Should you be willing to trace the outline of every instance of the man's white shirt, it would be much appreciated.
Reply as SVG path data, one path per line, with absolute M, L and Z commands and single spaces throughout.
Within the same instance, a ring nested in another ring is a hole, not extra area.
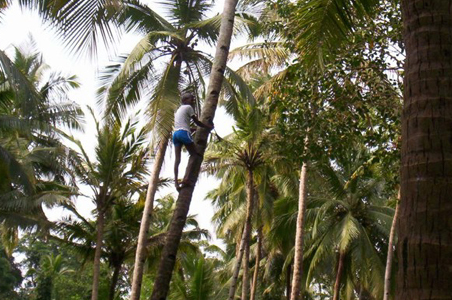
M 190 132 L 190 123 L 191 117 L 195 115 L 193 108 L 189 105 L 181 105 L 178 109 L 175 114 L 175 127 L 174 125 L 175 131 L 180 130 L 182 130 L 180 129 Z

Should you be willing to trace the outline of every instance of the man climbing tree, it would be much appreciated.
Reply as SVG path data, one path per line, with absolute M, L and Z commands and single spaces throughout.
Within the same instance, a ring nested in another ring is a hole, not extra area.
M 178 191 L 184 186 L 190 185 L 187 175 L 190 172 L 186 172 L 186 175 L 179 186 L 178 175 L 178 170 L 181 159 L 181 155 L 182 145 L 184 145 L 191 156 L 198 155 L 191 135 L 192 129 L 190 126 L 191 119 L 197 125 L 204 128 L 212 129 L 214 125 L 202 123 L 195 114 L 193 107 L 195 100 L 194 94 L 188 93 L 184 93 L 181 97 L 181 102 L 182 104 L 176 112 L 174 126 L 175 130 L 173 134 L 173 142 L 175 150 L 175 163 L 174 167 L 175 181 L 175 186 Z
M 175 263 L 178 248 L 190 205 L 194 189 L 194 185 L 189 185 L 181 188 L 171 222 L 165 240 L 165 244 L 163 249 L 157 275 L 155 279 L 152 293 L 151 300 L 165 300 L 167 295 L 171 278 Z M 224 10 L 222 15 L 219 38 L 217 43 L 216 52 L 211 74 L 209 80 L 209 85 L 206 100 L 203 107 L 201 118 L 205 124 L 208 120 L 213 120 L 218 102 L 223 79 L 223 75 L 226 68 L 226 63 L 230 45 L 234 22 L 235 8 L 237 4 L 237 0 L 226 0 L 224 3 Z M 202 128 L 197 131 L 194 143 L 199 154 L 191 156 L 187 167 L 186 178 L 191 182 L 196 182 L 202 162 L 202 156 L 206 147 L 208 135 L 210 130 L 206 128 Z

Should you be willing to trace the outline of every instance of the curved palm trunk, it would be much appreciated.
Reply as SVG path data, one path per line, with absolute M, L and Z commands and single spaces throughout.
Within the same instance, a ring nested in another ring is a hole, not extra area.
M 135 260 L 132 284 L 131 300 L 138 300 L 140 297 L 143 272 L 146 256 L 147 239 L 148 237 L 149 229 L 155 196 L 160 173 L 163 163 L 168 144 L 169 137 L 164 137 L 162 141 L 160 141 L 155 159 L 151 176 L 149 182 L 145 203 L 145 205 L 141 222 L 136 253 Z
M 247 182 L 246 186 L 247 192 L 247 202 L 246 217 L 244 229 L 242 235 L 239 252 L 236 261 L 233 272 L 233 276 L 231 280 L 231 284 L 229 290 L 229 294 L 228 299 L 233 300 L 235 296 L 240 267 L 244 254 L 246 250 L 246 246 L 249 242 L 252 224 L 252 217 L 254 193 L 254 184 L 253 175 L 252 171 L 248 171 Z M 243 298 L 243 292 L 242 295 Z
M 452 238 L 451 229 L 452 199 L 450 195 L 452 188 L 452 65 L 452 0 L 401 0 L 402 7 L 406 53 L 404 88 L 404 105 L 402 119 L 402 138 L 401 191 L 400 214 L 398 224 L 398 252 L 399 262 L 396 299 L 450 299 L 452 294 Z
M 388 250 L 386 266 L 385 273 L 384 294 L 384 296 L 383 300 L 388 300 L 390 295 L 391 278 L 392 266 L 394 251 L 394 245 L 395 229 L 398 217 L 399 207 L 399 202 L 397 202 L 397 203 L 390 232 L 390 233 L 388 245 Z M 400 199 L 400 190 L 399 192 L 398 199 Z
M 340 251 L 338 265 L 336 276 L 336 277 L 333 294 L 333 300 L 339 300 L 340 290 L 340 285 L 342 277 L 343 272 L 344 264 L 345 253 L 341 252 Z
M 202 157 L 206 148 L 209 130 L 201 127 L 197 132 L 195 138 L 195 145 L 200 156 L 194 155 L 190 157 L 186 171 L 189 181 L 193 183 L 191 186 L 187 186 L 181 189 L 176 206 L 167 235 L 153 289 L 151 300 L 165 300 L 167 295 L 175 263 L 178 248 L 191 201 L 195 183 L 198 177 L 202 161 Z M 210 123 L 214 118 L 223 79 L 233 29 L 235 9 L 238 0 L 227 0 L 224 5 L 224 9 L 221 22 L 219 39 L 217 44 L 215 57 L 210 78 L 207 96 L 203 109 L 201 117 L 201 122 Z
M 290 299 L 292 300 L 296 300 L 300 299 L 300 295 L 302 278 L 303 251 L 303 243 L 304 235 L 303 237 L 304 222 L 306 206 L 306 200 L 307 190 L 306 186 L 307 180 L 307 163 L 303 162 L 300 174 L 299 197 L 298 211 L 297 222 L 296 234 L 295 247 L 295 253 L 293 271 L 292 283 L 292 287 Z
M 255 266 L 251 291 L 250 300 L 255 300 L 256 296 L 255 298 L 257 287 L 259 269 L 261 257 L 262 241 L 262 227 L 261 225 L 258 229 L 258 246 L 256 252 Z
M 97 232 L 95 253 L 93 265 L 93 278 L 92 293 L 91 300 L 97 300 L 98 298 L 99 287 L 100 269 L 100 261 L 103 243 L 104 218 L 104 209 L 102 205 L 98 206 L 98 210 L 99 214 L 97 220 L 97 224 L 96 228 Z

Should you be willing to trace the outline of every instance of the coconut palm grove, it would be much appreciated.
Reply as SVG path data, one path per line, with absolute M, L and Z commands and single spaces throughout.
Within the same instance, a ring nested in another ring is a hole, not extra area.
M 42 49 L 31 35 L 22 42 L 0 49 L 0 299 L 11 300 L 309 300 L 419 300 L 452 299 L 452 13 L 452 0 L 0 0 L 0 26 L 14 8 L 35 15 L 68 54 L 67 63 L 89 58 L 95 89 L 82 100 L 76 91 L 84 87 L 78 73 L 47 63 Z M 179 169 L 179 183 L 173 176 L 175 140 L 175 113 L 187 96 L 200 124 L 193 133 Z M 116 49 L 129 40 L 126 54 Z

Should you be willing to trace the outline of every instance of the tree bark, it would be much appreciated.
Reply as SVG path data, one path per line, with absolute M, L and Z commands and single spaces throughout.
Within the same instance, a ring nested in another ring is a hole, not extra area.
M 249 235 L 245 244 L 245 250 L 244 257 L 242 265 L 242 291 L 241 300 L 246 300 L 248 299 L 249 291 L 249 284 L 250 280 L 249 275 L 249 270 L 250 250 L 250 235 Z
M 306 186 L 307 178 L 307 163 L 303 162 L 300 174 L 299 195 L 299 200 L 297 222 L 296 234 L 295 247 L 295 254 L 294 261 L 293 274 L 292 281 L 291 300 L 296 300 L 300 299 L 302 276 L 303 252 L 303 244 L 304 236 L 303 234 L 306 205 L 306 200 L 307 190 Z
M 345 253 L 341 252 L 340 251 L 338 265 L 336 276 L 336 277 L 333 294 L 333 300 L 339 300 L 340 294 L 340 286 L 343 272 L 344 264 Z
M 399 207 L 400 194 L 400 190 L 399 190 L 397 203 L 390 232 L 389 240 L 388 245 L 388 250 L 385 274 L 384 293 L 383 300 L 388 300 L 390 296 L 391 278 L 392 267 L 394 251 L 394 245 L 395 229 L 398 217 Z
M 262 238 L 263 240 L 262 231 L 262 227 L 261 225 L 258 229 L 258 244 L 256 252 L 255 264 L 255 268 L 254 270 L 252 286 L 251 291 L 250 300 L 255 300 L 255 298 L 257 287 L 259 271 L 261 257 L 262 245 Z
M 141 222 L 135 259 L 131 296 L 130 300 L 139 300 L 140 298 L 143 272 L 146 256 L 147 239 L 148 237 L 150 223 L 153 210 L 155 195 L 157 188 L 159 176 L 163 163 L 168 144 L 169 137 L 164 137 L 159 143 L 157 152 L 153 166 L 153 168 L 148 187 L 143 214 Z
M 402 118 L 402 136 L 401 191 L 400 214 L 398 224 L 398 254 L 399 262 L 396 299 L 451 299 L 452 291 L 451 279 L 452 275 L 452 199 L 450 195 L 452 188 L 452 16 L 452 0 L 401 0 L 406 54 L 404 86 L 404 104 Z
M 194 155 L 190 157 L 186 172 L 189 180 L 192 184 L 188 186 L 184 186 L 179 193 L 175 209 L 168 232 L 160 261 L 157 275 L 155 280 L 151 300 L 165 300 L 167 296 L 170 283 L 182 232 L 187 216 L 192 197 L 194 186 L 198 177 L 210 130 L 205 128 L 201 128 L 197 130 L 195 138 L 195 144 L 200 155 Z M 217 43 L 216 52 L 208 87 L 207 98 L 203 107 L 201 118 L 202 123 L 211 123 L 214 118 L 223 79 L 233 29 L 235 9 L 238 0 L 227 0 L 224 5 L 224 9 L 221 22 L 219 38 Z
M 251 225 L 252 218 L 254 194 L 255 190 L 254 189 L 254 185 L 253 174 L 249 170 L 247 178 L 247 202 L 246 217 L 244 229 L 242 235 L 239 253 L 238 257 L 237 257 L 233 272 L 233 276 L 231 280 L 231 284 L 229 289 L 229 293 L 228 300 L 232 300 L 235 298 L 235 294 L 237 286 L 238 277 L 243 256 L 246 249 L 246 244 L 249 243 L 250 236 L 252 224 Z
M 94 259 L 93 266 L 93 278 L 92 293 L 91 300 L 97 300 L 98 298 L 99 287 L 100 269 L 100 261 L 103 243 L 104 218 L 104 214 L 105 214 L 104 210 L 103 205 L 98 205 L 97 209 L 98 211 L 97 226 L 96 231 L 97 229 L 96 246 Z

